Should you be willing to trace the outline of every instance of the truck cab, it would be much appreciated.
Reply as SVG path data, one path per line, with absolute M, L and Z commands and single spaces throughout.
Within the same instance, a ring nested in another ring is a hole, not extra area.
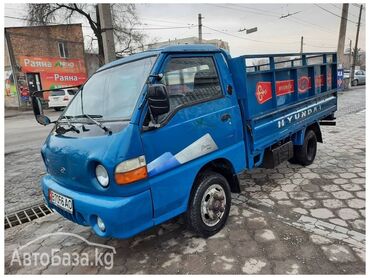
M 286 93 L 285 102 L 276 96 L 275 79 L 285 73 L 276 73 L 274 67 L 266 71 L 257 70 L 251 76 L 246 70 L 245 57 L 233 58 L 224 50 L 208 45 L 179 45 L 140 53 L 109 63 L 101 68 L 82 86 L 57 121 L 53 122 L 43 114 L 41 103 L 35 93 L 32 98 L 35 117 L 40 124 L 55 124 L 41 151 L 47 172 L 40 182 L 47 205 L 65 217 L 79 224 L 89 226 L 101 237 L 129 238 L 140 232 L 183 214 L 191 229 L 202 236 L 207 237 L 217 233 L 226 224 L 231 202 L 231 192 L 240 192 L 237 174 L 247 169 L 258 167 L 273 167 L 287 159 L 306 165 L 312 163 L 316 152 L 316 142 L 321 140 L 320 122 L 333 120 L 333 114 L 336 109 L 336 87 L 331 87 L 337 79 L 330 77 L 330 84 L 317 93 L 315 87 L 315 66 L 305 68 L 308 75 L 306 97 L 299 93 L 300 68 L 291 67 L 287 69 L 293 82 L 281 85 L 290 86 L 293 94 Z M 323 61 L 319 66 L 327 78 L 327 69 L 335 70 L 335 54 L 332 62 Z M 315 137 L 309 146 L 307 132 Z

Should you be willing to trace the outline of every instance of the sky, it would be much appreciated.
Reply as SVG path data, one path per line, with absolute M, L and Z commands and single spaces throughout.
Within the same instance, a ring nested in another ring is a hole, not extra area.
M 299 52 L 301 36 L 304 36 L 304 51 L 336 51 L 338 40 L 342 4 L 233 4 L 136 4 L 138 16 L 142 24 L 143 32 L 147 35 L 146 44 L 155 41 L 165 41 L 187 37 L 198 36 L 198 13 L 202 13 L 203 21 L 203 39 L 221 39 L 229 43 L 231 55 L 236 56 L 245 54 Z M 8 17 L 25 17 L 27 7 L 23 4 L 5 4 L 5 27 L 26 25 L 25 21 Z M 349 40 L 352 40 L 352 48 L 354 45 L 359 11 L 359 7 L 354 4 L 350 4 L 346 36 L 346 48 L 349 48 Z M 359 39 L 359 48 L 365 49 L 366 7 L 363 13 Z M 251 34 L 239 31 L 240 29 L 257 27 L 258 31 Z M 92 34 L 90 28 L 83 28 L 84 36 Z M 172 28 L 170 29 L 148 29 L 150 28 Z M 284 19 L 279 17 L 289 15 Z

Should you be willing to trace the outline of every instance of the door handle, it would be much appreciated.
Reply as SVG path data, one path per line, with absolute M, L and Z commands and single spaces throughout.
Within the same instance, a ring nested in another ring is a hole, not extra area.
M 221 121 L 225 122 L 230 120 L 231 119 L 231 115 L 227 113 L 225 115 L 224 113 L 221 117 Z

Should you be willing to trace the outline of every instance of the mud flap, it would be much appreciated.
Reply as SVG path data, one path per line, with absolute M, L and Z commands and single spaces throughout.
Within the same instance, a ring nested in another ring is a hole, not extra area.
M 281 163 L 292 158 L 294 154 L 293 145 L 292 140 L 281 145 L 271 149 L 265 151 L 264 156 L 264 158 L 262 166 L 264 168 L 270 169 L 274 168 Z

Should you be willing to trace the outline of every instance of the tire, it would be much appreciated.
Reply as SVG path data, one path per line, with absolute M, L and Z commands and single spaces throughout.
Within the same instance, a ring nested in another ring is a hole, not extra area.
M 358 86 L 358 80 L 356 79 L 352 81 L 352 86 Z
M 307 166 L 313 163 L 314 160 L 316 156 L 317 148 L 317 138 L 315 132 L 312 130 L 308 130 L 305 135 L 304 141 L 303 145 L 299 145 L 294 146 L 294 157 L 290 160 L 294 161 L 293 163 L 301 164 L 303 166 Z
M 208 171 L 200 176 L 194 185 L 195 186 L 189 201 L 189 206 L 185 216 L 188 227 L 191 230 L 201 237 L 207 238 L 219 232 L 225 225 L 229 214 L 231 203 L 231 193 L 229 184 L 225 177 L 218 173 L 212 171 Z

